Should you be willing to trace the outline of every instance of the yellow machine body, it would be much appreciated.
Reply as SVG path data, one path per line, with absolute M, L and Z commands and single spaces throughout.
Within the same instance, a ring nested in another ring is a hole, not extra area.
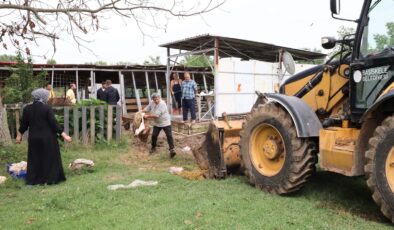
M 362 165 L 357 165 L 358 160 L 355 158 L 359 157 L 353 153 L 355 153 L 355 148 L 358 136 L 359 136 L 359 129 L 351 128 L 333 127 L 325 128 L 320 130 L 319 134 L 320 160 L 320 167 L 325 170 L 335 172 L 349 176 L 357 176 L 360 171 L 359 168 L 364 166 Z

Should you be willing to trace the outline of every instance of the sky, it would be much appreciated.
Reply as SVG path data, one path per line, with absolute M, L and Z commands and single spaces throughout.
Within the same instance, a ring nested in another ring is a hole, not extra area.
M 85 45 L 95 53 L 82 48 L 80 51 L 70 37 L 63 35 L 61 40 L 57 42 L 57 50 L 53 57 L 58 64 L 74 64 L 93 63 L 99 61 L 104 61 L 111 65 L 120 62 L 140 63 L 152 56 L 161 56 L 161 62 L 165 64 L 166 49 L 159 47 L 160 44 L 208 33 L 214 35 L 231 37 L 268 43 L 295 48 L 322 49 L 320 44 L 322 36 L 337 36 L 337 31 L 340 26 L 355 27 L 355 23 L 348 22 L 332 19 L 328 0 L 277 0 L 273 1 L 259 0 L 227 0 L 225 4 L 218 9 L 204 15 L 185 18 L 169 18 L 167 31 L 159 30 L 148 30 L 149 37 L 144 37 L 133 21 L 124 22 L 118 18 L 109 18 L 102 23 L 107 28 L 89 36 L 92 41 Z M 341 16 L 353 19 L 357 19 L 363 0 L 347 0 L 342 2 Z M 52 48 L 50 43 L 41 42 L 38 46 L 31 47 L 32 53 L 47 53 L 50 58 Z M 46 63 L 45 59 L 38 57 L 34 57 L 35 63 Z

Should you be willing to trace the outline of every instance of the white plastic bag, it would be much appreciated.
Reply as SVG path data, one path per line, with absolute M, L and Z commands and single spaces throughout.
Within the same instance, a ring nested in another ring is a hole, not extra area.
M 107 186 L 107 189 L 111 190 L 124 189 L 129 189 L 138 187 L 143 186 L 155 186 L 159 183 L 156 181 L 147 181 L 136 179 L 138 180 L 135 180 L 131 183 L 127 185 L 119 184 L 111 185 Z

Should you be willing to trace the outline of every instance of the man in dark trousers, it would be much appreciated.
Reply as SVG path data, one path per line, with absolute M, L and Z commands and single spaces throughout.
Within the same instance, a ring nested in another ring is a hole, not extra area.
M 113 87 L 112 86 L 112 82 L 111 80 L 107 80 L 106 83 L 106 87 L 105 91 L 106 99 L 105 101 L 110 105 L 116 105 L 120 98 L 118 91 L 118 90 Z
M 174 147 L 174 142 L 172 134 L 171 125 L 171 120 L 166 103 L 163 101 L 158 93 L 151 94 L 152 100 L 146 108 L 142 111 L 148 113 L 144 115 L 145 119 L 153 118 L 153 129 L 151 143 L 152 146 L 150 152 L 152 155 L 156 150 L 157 139 L 160 132 L 163 129 L 166 135 L 170 153 L 170 158 L 173 158 L 176 154 Z
M 188 112 L 190 109 L 191 117 L 191 123 L 195 123 L 196 118 L 195 105 L 195 96 L 197 92 L 197 85 L 195 81 L 190 78 L 190 73 L 185 71 L 184 76 L 184 82 L 183 80 L 181 85 L 182 95 L 182 102 L 183 118 L 183 122 L 186 122 L 188 119 Z
M 106 81 L 104 81 L 102 82 L 102 86 L 101 88 L 97 90 L 97 99 L 100 100 L 105 101 L 106 99 L 106 91 L 105 93 L 106 85 Z

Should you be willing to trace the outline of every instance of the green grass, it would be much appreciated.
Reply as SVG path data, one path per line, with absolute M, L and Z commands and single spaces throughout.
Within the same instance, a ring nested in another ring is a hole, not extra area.
M 74 147 L 62 151 L 63 162 L 65 166 L 74 159 L 82 157 L 95 160 L 96 166 L 93 172 L 73 173 L 66 169 L 67 181 L 58 185 L 27 187 L 19 180 L 8 180 L 6 184 L 0 187 L 0 229 L 389 229 L 393 226 L 385 220 L 372 200 L 363 178 L 348 178 L 320 171 L 303 190 L 294 195 L 281 197 L 268 194 L 248 185 L 243 176 L 233 176 L 225 180 L 213 180 L 191 181 L 169 174 L 167 170 L 169 166 L 183 166 L 190 169 L 195 168 L 191 155 L 180 154 L 173 160 L 168 159 L 167 153 L 163 152 L 150 157 L 135 154 L 128 143 L 110 147 L 101 145 L 93 149 L 78 148 Z M 108 185 L 121 183 L 126 185 L 136 179 L 160 181 L 157 186 L 114 191 L 106 190 Z M 21 158 L 26 147 L 20 146 L 15 151 Z M 0 175 L 4 175 L 4 170 L 0 169 Z M 11 147 L 6 151 L 12 151 Z

